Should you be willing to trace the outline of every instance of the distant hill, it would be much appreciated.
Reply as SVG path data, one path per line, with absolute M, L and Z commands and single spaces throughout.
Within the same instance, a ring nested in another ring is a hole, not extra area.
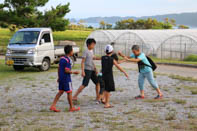
M 83 20 L 87 23 L 98 23 L 103 20 L 104 21 L 108 23 L 114 24 L 115 23 L 118 21 L 130 18 L 133 18 L 134 20 L 141 19 L 153 18 L 154 20 L 154 18 L 158 20 L 158 21 L 162 21 L 166 18 L 172 19 L 171 18 L 176 20 L 176 24 L 180 25 L 181 24 L 186 25 L 192 27 L 197 27 L 197 12 L 192 12 L 194 13 L 188 13 L 172 14 L 160 15 L 150 16 L 136 17 L 132 16 L 122 17 L 117 16 L 107 17 L 92 17 L 81 19 L 82 20 Z M 71 22 L 76 22 L 80 20 L 73 19 L 71 19 Z

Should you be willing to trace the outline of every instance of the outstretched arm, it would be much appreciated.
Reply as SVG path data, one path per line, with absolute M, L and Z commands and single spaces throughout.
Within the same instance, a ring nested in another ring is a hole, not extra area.
M 126 77 L 129 78 L 127 73 L 121 68 L 115 60 L 113 62 L 116 67 L 122 72 L 123 72 Z
M 132 62 L 140 62 L 142 60 L 140 59 L 136 58 L 138 59 L 132 58 L 126 58 L 125 60 Z
M 127 56 L 123 54 L 123 53 L 119 51 L 118 53 L 119 55 L 120 56 L 125 59 L 128 58 L 130 58 L 130 56 Z
M 94 60 L 101 60 L 101 57 L 94 56 L 93 59 Z
M 120 64 L 126 62 L 125 58 L 124 60 L 118 60 L 117 63 Z
M 120 52 L 119 51 L 119 55 L 125 59 L 127 61 L 134 62 L 138 62 L 142 60 L 138 58 L 131 58 L 130 56 L 126 56 Z

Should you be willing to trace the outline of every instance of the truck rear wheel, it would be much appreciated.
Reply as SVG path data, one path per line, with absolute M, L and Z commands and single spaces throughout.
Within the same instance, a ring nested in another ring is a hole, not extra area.
M 24 70 L 25 67 L 24 66 L 14 65 L 13 67 L 15 71 L 20 71 Z
M 50 67 L 50 60 L 46 58 L 43 60 L 43 61 L 41 66 L 39 66 L 39 70 L 42 71 L 48 71 Z

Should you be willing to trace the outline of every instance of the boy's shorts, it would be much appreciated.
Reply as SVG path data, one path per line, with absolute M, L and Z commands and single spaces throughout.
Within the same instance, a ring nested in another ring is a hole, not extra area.
M 98 85 L 99 80 L 98 82 L 98 78 L 95 71 L 87 70 L 85 70 L 85 77 L 83 79 L 82 85 L 86 87 L 87 86 L 88 86 L 90 78 L 96 86 L 97 83 Z
M 72 86 L 72 82 L 62 83 L 60 81 L 59 86 L 59 90 L 61 91 L 65 91 L 67 93 L 71 93 L 73 89 Z

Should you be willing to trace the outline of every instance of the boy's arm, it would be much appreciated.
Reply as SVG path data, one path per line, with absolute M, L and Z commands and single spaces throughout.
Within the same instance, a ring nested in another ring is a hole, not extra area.
M 126 62 L 125 58 L 124 60 L 119 60 L 118 59 L 117 64 L 120 64 Z
M 115 60 L 113 61 L 115 62 L 113 62 L 116 67 L 122 72 L 124 73 L 127 78 L 129 78 L 127 73 L 121 68 Z
M 140 62 L 142 60 L 138 58 L 137 59 L 133 58 L 132 58 L 126 58 L 125 60 L 132 62 Z
M 119 56 L 120 56 L 125 59 L 131 58 L 129 57 L 131 56 L 127 56 L 120 52 L 118 52 Z
M 58 69 L 58 77 L 57 82 L 59 82 L 59 66 Z
M 138 59 L 134 58 L 129 57 L 131 56 L 126 56 L 120 52 L 119 51 L 119 55 L 125 59 L 126 61 L 135 62 L 140 62 L 142 60 L 138 58 L 136 58 Z
M 82 77 L 85 77 L 85 73 L 84 68 L 85 58 L 82 58 L 81 64 L 81 68 L 82 74 L 81 73 Z
M 94 55 L 93 60 L 101 60 L 101 57 L 97 57 L 95 56 Z
M 66 68 L 65 71 L 67 74 L 79 74 L 79 71 L 72 71 L 68 68 Z
M 101 60 L 101 57 L 93 56 L 93 60 Z M 98 73 L 95 63 L 94 64 L 94 69 L 96 73 L 97 75 Z

